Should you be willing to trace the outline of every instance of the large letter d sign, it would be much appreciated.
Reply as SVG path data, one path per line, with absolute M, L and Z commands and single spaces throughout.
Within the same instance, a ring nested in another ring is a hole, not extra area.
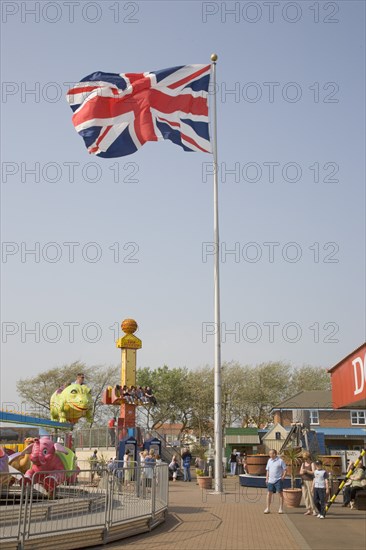
M 354 395 L 357 395 L 363 392 L 364 387 L 366 379 L 366 355 L 365 355 L 363 363 L 361 357 L 358 357 L 352 361 L 354 372 L 354 382 L 355 384 Z

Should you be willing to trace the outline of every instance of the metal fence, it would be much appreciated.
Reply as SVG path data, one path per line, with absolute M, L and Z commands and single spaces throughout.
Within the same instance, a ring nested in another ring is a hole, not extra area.
M 108 540 L 108 532 L 114 529 L 120 524 L 128 525 L 138 519 L 146 518 L 151 528 L 155 522 L 155 517 L 167 509 L 168 501 L 168 468 L 166 464 L 159 464 L 154 466 L 144 467 L 133 465 L 128 468 L 118 466 L 109 472 L 106 468 L 100 470 L 85 469 L 79 471 L 76 482 L 70 483 L 66 480 L 58 485 L 52 499 L 46 491 L 47 482 L 60 472 L 44 472 L 34 475 L 31 482 L 26 484 L 22 475 L 18 474 L 10 480 L 9 474 L 0 473 L 1 504 L 0 511 L 0 536 L 2 544 L 13 541 L 20 550 L 30 541 L 42 537 L 53 535 L 57 546 L 57 537 L 67 534 L 84 532 L 91 528 L 95 529 L 99 528 L 104 540 Z M 77 542 L 69 548 L 78 548 L 86 545 L 77 546 Z
M 96 427 L 92 428 L 87 428 L 73 431 L 73 436 L 74 440 L 73 444 L 76 449 L 98 449 L 100 448 L 115 449 L 115 444 L 112 445 L 112 442 L 108 427 Z M 149 431 L 139 427 L 139 436 L 142 441 L 154 437 L 160 440 L 162 444 L 161 449 L 161 457 L 164 462 L 170 463 L 174 455 L 181 459 L 181 449 L 177 447 L 172 447 L 164 435 L 158 431 L 153 429 Z M 128 428 L 115 429 L 115 434 L 114 441 L 118 442 L 120 440 L 128 436 Z M 89 467 L 86 460 L 78 460 L 78 463 L 84 463 L 85 467 Z
M 89 428 L 78 430 L 74 430 L 73 435 L 75 448 L 87 448 L 110 447 L 116 447 L 112 443 L 108 428 L 104 427 L 97 428 Z

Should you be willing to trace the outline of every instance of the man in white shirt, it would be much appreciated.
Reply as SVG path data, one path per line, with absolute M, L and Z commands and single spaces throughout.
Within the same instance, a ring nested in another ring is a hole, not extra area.
M 266 514 L 270 513 L 270 507 L 272 499 L 272 494 L 278 492 L 280 500 L 280 504 L 279 508 L 278 513 L 283 514 L 283 480 L 286 475 L 286 465 L 282 459 L 277 456 L 277 451 L 272 448 L 269 452 L 269 459 L 267 463 L 266 470 L 266 482 L 268 490 L 267 495 L 267 507 L 264 511 L 265 515 Z

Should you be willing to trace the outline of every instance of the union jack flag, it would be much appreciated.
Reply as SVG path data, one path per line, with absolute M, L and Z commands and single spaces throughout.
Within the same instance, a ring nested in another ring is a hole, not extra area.
M 141 73 L 125 73 L 121 74 L 96 72 L 86 77 L 67 92 L 67 99 L 74 113 L 72 119 L 76 130 L 82 137 L 89 152 L 107 158 L 125 156 L 133 153 L 148 141 L 167 139 L 180 146 L 186 151 L 211 152 L 208 112 L 208 93 L 211 65 L 186 65 L 156 71 Z

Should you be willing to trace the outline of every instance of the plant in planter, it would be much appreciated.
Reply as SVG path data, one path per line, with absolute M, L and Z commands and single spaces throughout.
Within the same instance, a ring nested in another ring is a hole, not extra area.
M 206 450 L 203 446 L 196 445 L 193 449 L 192 453 L 196 456 L 194 464 L 197 472 L 198 469 L 199 470 L 205 470 L 206 464 L 205 456 Z
M 210 476 L 206 476 L 204 471 L 201 469 L 196 469 L 197 481 L 201 489 L 212 489 L 212 477 Z
M 302 494 L 302 490 L 295 487 L 296 479 L 297 474 L 302 461 L 301 448 L 297 447 L 290 447 L 283 452 L 283 458 L 287 465 L 291 468 L 290 472 L 291 480 L 291 489 L 283 489 L 284 502 L 287 507 L 299 507 L 300 505 Z

